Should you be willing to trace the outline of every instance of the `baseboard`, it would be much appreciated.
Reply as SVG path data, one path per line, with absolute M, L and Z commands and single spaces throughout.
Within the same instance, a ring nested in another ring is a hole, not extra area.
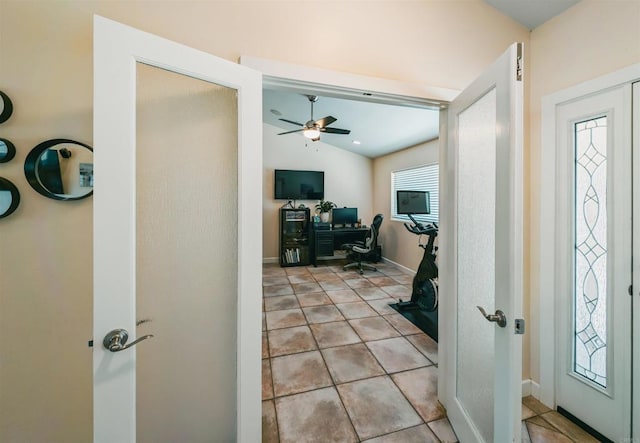
M 522 397 L 531 396 L 539 400 L 539 391 L 540 387 L 538 383 L 530 379 L 525 379 L 527 380 L 522 380 Z
M 392 264 L 402 269 L 408 273 L 415 275 L 416 273 L 417 272 L 413 270 L 404 266 L 389 259 L 385 257 L 382 257 L 382 261 L 386 263 Z
M 401 269 L 410 274 L 415 275 L 416 271 L 413 270 L 393 261 L 385 257 L 382 257 L 382 261 L 396 266 Z M 279 258 L 277 257 L 263 257 L 262 259 L 262 263 L 264 264 L 279 263 Z M 334 258 L 344 258 L 340 256 L 336 257 L 331 257 Z M 320 258 L 319 261 L 321 260 Z

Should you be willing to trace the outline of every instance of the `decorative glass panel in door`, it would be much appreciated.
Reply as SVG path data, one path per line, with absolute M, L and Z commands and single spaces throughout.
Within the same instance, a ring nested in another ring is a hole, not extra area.
M 477 426 L 485 441 L 493 441 L 493 411 L 485 405 L 493 403 L 495 339 L 492 326 L 480 315 L 477 305 L 491 312 L 495 312 L 495 256 L 491 252 L 495 250 L 496 174 L 496 138 L 495 123 L 496 93 L 493 89 L 459 115 L 460 133 L 458 155 L 458 223 L 457 227 L 458 247 L 458 309 L 457 384 L 456 388 L 458 399 Z
M 523 221 L 522 128 L 523 102 L 522 69 L 522 44 L 514 44 L 451 103 L 447 112 L 447 143 L 440 162 L 445 168 L 441 175 L 443 183 L 441 213 L 442 225 L 440 249 L 441 328 L 445 331 L 440 342 L 445 356 L 440 373 L 444 379 L 445 401 L 449 417 L 461 442 L 497 442 L 520 441 L 520 422 L 522 342 L 518 327 L 522 306 Z
M 238 222 L 237 199 L 237 107 L 235 90 L 138 62 L 137 68 L 137 219 L 136 223 L 137 241 L 137 335 L 153 333 L 155 337 L 137 348 L 137 442 L 185 441 L 198 442 L 235 440 L 237 313 L 237 238 Z
M 575 270 L 575 284 L 573 297 L 574 323 L 574 357 L 573 370 L 584 377 L 606 388 L 607 382 L 607 233 L 607 117 L 603 116 L 574 124 L 575 156 L 575 250 L 574 254 Z

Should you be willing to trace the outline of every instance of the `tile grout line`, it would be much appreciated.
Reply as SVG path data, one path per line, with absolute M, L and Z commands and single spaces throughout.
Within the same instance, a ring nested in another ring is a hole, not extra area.
M 269 366 L 271 369 L 271 379 L 273 394 L 271 401 L 273 401 L 276 424 L 276 431 L 280 440 L 280 423 L 278 419 L 277 409 L 275 406 L 276 400 L 293 396 L 303 393 L 308 393 L 323 389 L 332 388 L 337 392 L 340 403 L 350 423 L 352 429 L 359 442 L 363 441 L 358 434 L 356 430 L 351 416 L 338 389 L 338 386 L 381 377 L 386 377 L 390 379 L 394 387 L 398 390 L 421 420 L 420 424 L 374 436 L 367 438 L 377 438 L 382 437 L 406 430 L 425 425 L 438 441 L 440 441 L 438 436 L 428 424 L 440 420 L 447 419 L 445 408 L 445 416 L 427 423 L 422 417 L 420 413 L 391 375 L 406 373 L 419 369 L 427 368 L 431 366 L 437 368 L 438 364 L 430 359 L 415 343 L 407 338 L 411 336 L 419 336 L 421 332 L 409 333 L 405 334 L 385 317 L 395 313 L 382 314 L 372 306 L 369 302 L 376 299 L 366 300 L 356 291 L 363 288 L 355 288 L 346 283 L 345 279 L 349 279 L 347 275 L 343 276 L 339 275 L 337 271 L 326 265 L 327 271 L 314 273 L 306 269 L 306 270 L 320 287 L 322 290 L 306 293 L 296 293 L 291 282 L 288 277 L 292 276 L 297 274 L 284 274 L 293 293 L 284 295 L 293 295 L 298 304 L 298 308 L 291 308 L 301 310 L 306 324 L 294 326 L 305 326 L 310 330 L 310 334 L 317 349 L 289 353 L 273 357 L 271 354 L 270 332 L 285 329 L 292 328 L 293 326 L 273 329 L 269 329 L 267 324 L 265 332 L 267 342 Z M 353 327 L 350 321 L 367 318 L 377 318 L 375 317 L 383 318 L 392 328 L 400 334 L 399 338 L 403 338 L 409 343 L 411 347 L 426 359 L 430 364 L 416 368 L 406 369 L 392 373 L 388 372 L 368 346 L 368 342 L 374 342 L 388 339 L 389 337 L 366 341 Z M 324 368 L 328 373 L 331 381 L 331 385 L 285 395 L 276 397 L 273 376 L 273 368 L 272 363 L 274 358 L 289 356 L 317 350 L 323 362 Z M 384 372 L 384 374 L 359 378 L 342 383 L 337 383 L 330 371 L 323 351 L 326 350 L 350 346 L 363 344 L 374 360 Z M 360 343 L 349 343 L 321 348 L 319 343 L 310 326 L 317 323 L 310 323 L 309 319 L 303 307 L 316 307 L 320 306 L 333 306 L 342 316 L 344 319 L 318 323 L 316 324 L 326 324 L 342 322 L 346 322 L 360 340 Z M 337 303 L 328 295 L 326 290 L 319 284 L 323 281 L 339 281 L 346 285 L 347 289 L 335 289 L 338 290 L 347 290 L 352 291 L 358 298 L 357 302 L 353 300 L 341 302 L 338 304 L 347 304 L 364 302 L 368 306 L 375 311 L 376 315 L 365 317 L 359 317 L 349 318 L 337 307 Z M 553 432 L 563 436 L 575 442 L 573 438 L 567 434 L 543 417 L 544 413 L 539 413 L 534 411 L 534 415 L 521 422 L 525 425 L 526 432 L 530 435 L 529 422 L 531 418 L 537 417 L 543 420 L 550 427 L 546 428 Z M 324 304 L 306 306 L 302 306 L 299 295 L 311 294 L 316 293 L 321 294 L 329 299 L 330 303 Z M 388 277 L 395 281 L 400 285 L 406 286 L 406 284 L 401 282 L 390 276 L 382 272 L 369 276 L 374 278 L 383 277 Z M 326 280 L 318 280 L 315 276 L 328 274 L 329 273 L 333 274 L 338 278 Z M 385 291 L 379 286 L 371 282 L 375 288 L 382 290 L 390 298 L 397 300 L 397 297 Z M 266 308 L 264 290 L 265 286 L 263 284 L 263 302 L 265 317 L 267 312 Z M 369 281 L 371 280 L 367 277 L 360 277 Z M 270 278 L 276 278 L 277 275 L 270 276 Z M 284 309 L 272 309 L 275 311 Z
M 353 380 L 341 384 L 351 383 L 383 376 L 388 378 L 408 403 L 417 415 L 421 422 L 420 424 L 396 430 L 389 433 L 382 434 L 371 437 L 371 438 L 375 438 L 412 428 L 424 425 L 433 433 L 427 423 L 413 404 L 406 396 L 405 394 L 396 383 L 391 374 L 398 374 L 432 366 L 438 366 L 432 361 L 409 340 L 405 337 L 409 335 L 419 335 L 419 333 L 411 334 L 404 334 L 399 328 L 395 326 L 382 314 L 371 305 L 368 300 L 363 299 L 361 295 L 352 287 L 345 282 L 343 277 L 339 275 L 336 272 L 332 271 L 343 283 L 347 285 L 348 289 L 354 292 L 359 299 L 366 303 L 376 314 L 376 315 L 361 318 L 381 318 L 395 331 L 400 335 L 395 338 L 404 338 L 404 341 L 408 342 L 411 348 L 415 350 L 418 354 L 423 356 L 429 364 L 415 368 L 408 369 L 391 373 L 385 368 L 366 343 L 373 341 L 374 342 L 388 339 L 389 337 L 366 341 L 357 330 L 354 329 L 349 320 L 353 320 L 346 317 L 336 305 L 336 302 L 328 296 L 324 287 L 321 293 L 322 293 L 329 299 L 331 303 L 327 305 L 317 305 L 320 306 L 333 306 L 342 316 L 344 319 L 319 323 L 322 324 L 342 322 L 346 322 L 355 333 L 362 342 L 355 344 L 363 344 L 373 358 L 384 372 L 384 374 L 370 377 L 365 377 L 361 379 Z M 294 289 L 294 295 L 300 307 L 300 311 L 302 312 L 306 322 L 306 325 L 309 329 L 317 349 L 322 359 L 325 369 L 326 369 L 332 383 L 331 387 L 333 387 L 338 394 L 343 408 L 346 413 L 354 432 L 359 441 L 363 441 L 362 440 L 355 429 L 355 426 L 342 397 L 337 387 L 338 386 L 328 367 L 325 357 L 319 344 L 311 328 L 311 324 L 307 315 L 300 303 L 300 298 Z M 387 297 L 397 300 L 396 298 L 382 289 L 378 285 L 374 284 L 374 287 L 383 291 Z M 345 347 L 354 344 L 346 344 L 344 345 L 331 346 L 324 349 L 331 349 L 341 347 Z M 302 392 L 310 392 L 321 389 L 325 389 L 329 386 L 327 386 Z M 295 395 L 300 393 L 293 393 L 277 398 L 283 398 L 289 396 Z M 275 387 L 273 387 L 274 405 L 276 400 Z M 270 368 L 271 366 L 271 361 L 274 358 L 269 351 Z M 282 356 L 293 355 L 308 351 L 297 352 L 297 353 L 285 354 Z M 272 384 L 273 386 L 273 369 L 271 372 Z M 277 423 L 278 429 L 278 435 L 280 438 L 279 429 L 279 423 Z M 268 339 L 270 330 L 267 331 L 267 340 Z M 288 329 L 286 328 L 278 328 L 273 330 Z M 315 279 L 315 275 L 311 273 L 313 278 Z M 403 285 L 400 281 L 397 283 Z M 268 340 L 269 348 L 270 348 L 270 343 Z M 264 298 L 264 291 L 263 293 L 263 300 Z M 393 315 L 391 313 L 387 315 Z
M 359 442 L 362 441 L 360 437 L 355 428 L 355 426 L 342 397 L 335 381 L 329 369 L 323 353 L 313 331 L 310 326 L 306 313 L 302 311 L 304 316 L 307 321 L 307 325 L 309 328 L 312 337 L 316 345 L 317 351 L 320 355 L 321 359 L 332 383 L 331 387 L 333 388 L 338 396 L 341 405 L 348 419 L 354 434 Z M 315 389 L 313 390 L 325 389 L 328 387 L 324 387 Z M 298 299 L 298 303 L 301 303 L 298 297 L 296 293 L 296 298 Z M 331 300 L 334 307 L 333 300 Z M 330 321 L 325 323 L 331 323 Z M 323 288 L 324 293 L 326 293 Z M 310 390 L 306 392 L 311 392 Z M 290 395 L 295 395 L 294 393 Z M 274 393 L 275 396 L 275 390 Z

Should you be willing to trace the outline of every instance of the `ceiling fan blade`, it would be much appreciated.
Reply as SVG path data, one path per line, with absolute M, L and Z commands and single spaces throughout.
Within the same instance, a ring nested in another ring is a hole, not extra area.
M 320 132 L 330 133 L 337 134 L 342 134 L 347 135 L 345 134 L 350 134 L 351 131 L 350 130 L 335 128 L 327 127 L 329 128 L 319 128 Z
M 320 127 L 325 127 L 338 120 L 332 116 L 327 116 L 323 118 L 315 121 L 315 124 Z
M 298 132 L 300 132 L 304 130 L 304 127 L 303 129 L 299 129 L 285 132 L 279 133 L 276 135 L 282 135 Z
M 279 120 L 289 123 L 294 124 L 300 126 L 305 126 L 301 123 L 297 122 L 281 118 Z

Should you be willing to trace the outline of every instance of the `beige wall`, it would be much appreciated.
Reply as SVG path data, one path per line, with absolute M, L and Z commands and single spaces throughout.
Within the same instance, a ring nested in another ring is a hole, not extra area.
M 368 225 L 371 219 L 373 198 L 372 185 L 372 160 L 361 155 L 352 153 L 318 141 L 313 143 L 298 135 L 284 136 L 276 135 L 283 130 L 267 124 L 263 126 L 263 167 L 264 171 L 263 184 L 263 258 L 277 260 L 279 253 L 279 208 L 288 202 L 281 200 L 274 200 L 274 169 L 316 170 L 325 172 L 325 199 L 334 202 L 340 207 L 356 207 L 360 218 Z M 303 204 L 311 209 L 311 215 L 315 214 L 315 205 L 318 201 L 295 201 L 296 205 Z
M 388 259 L 414 271 L 417 270 L 423 255 L 423 250 L 418 247 L 418 237 L 408 232 L 401 221 L 391 220 L 391 172 L 418 166 L 438 163 L 438 153 L 439 147 L 438 140 L 429 142 L 405 149 L 401 151 L 375 159 L 373 163 L 374 173 L 374 212 L 383 214 L 385 218 L 380 233 L 380 242 L 383 246 L 383 256 Z
M 539 254 L 540 204 L 538 190 L 546 172 L 540 170 L 541 98 L 549 94 L 622 68 L 640 62 L 640 3 L 636 0 L 583 0 L 563 14 L 535 29 L 531 35 L 531 49 L 529 58 L 531 69 L 530 94 L 530 150 L 526 161 L 529 166 L 530 232 L 530 305 L 532 322 L 529 329 L 531 368 L 531 379 L 539 382 L 540 349 L 538 322 L 534 321 L 539 317 Z M 543 247 L 554 247 L 547 238 Z
M 21 168 L 28 151 L 40 141 L 61 136 L 92 144 L 92 16 L 93 12 L 234 61 L 243 54 L 349 72 L 461 90 L 514 41 L 529 41 L 528 31 L 479 0 L 383 1 L 361 2 L 301 1 L 108 1 L 0 0 L 0 88 L 14 100 L 14 116 L 0 127 L 2 136 L 14 142 L 18 151 L 15 159 L 0 166 L 0 175 L 13 181 L 21 191 L 22 203 L 13 216 L 0 220 L 0 418 L 0 442 L 86 442 L 91 440 L 91 350 L 85 346 L 92 332 L 92 200 L 62 202 L 45 199 L 28 186 Z M 299 15 L 303 4 L 313 11 L 312 17 Z M 629 18 L 622 14 L 619 19 L 628 24 Z M 309 48 L 313 48 L 313 59 L 309 59 Z

